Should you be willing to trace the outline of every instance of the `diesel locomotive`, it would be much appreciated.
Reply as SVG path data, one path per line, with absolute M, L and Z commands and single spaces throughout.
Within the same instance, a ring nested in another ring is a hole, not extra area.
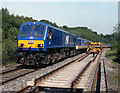
M 29 22 L 22 24 L 20 27 L 17 42 L 17 49 L 18 63 L 20 63 L 24 65 L 34 65 L 38 66 L 46 64 L 50 64 L 55 62 L 62 58 L 63 58 L 75 55 L 78 54 L 80 49 L 87 49 L 87 47 L 89 40 L 84 40 L 86 39 L 79 38 L 75 35 L 60 29 L 49 25 L 45 23 L 39 22 Z

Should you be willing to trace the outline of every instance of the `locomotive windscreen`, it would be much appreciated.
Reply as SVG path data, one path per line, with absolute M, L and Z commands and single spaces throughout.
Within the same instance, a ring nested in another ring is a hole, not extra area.
M 45 28 L 45 26 L 43 25 L 35 25 L 35 27 L 33 35 L 36 36 L 44 36 Z
M 23 25 L 21 30 L 21 34 L 19 35 L 24 36 L 30 36 L 32 31 L 33 26 L 31 25 Z
M 31 36 L 32 34 L 32 30 L 33 32 L 33 36 L 44 36 L 45 30 L 45 25 L 34 25 L 36 26 L 30 25 L 23 25 L 21 29 L 20 36 Z M 34 29 L 34 30 L 33 31 L 33 29 Z

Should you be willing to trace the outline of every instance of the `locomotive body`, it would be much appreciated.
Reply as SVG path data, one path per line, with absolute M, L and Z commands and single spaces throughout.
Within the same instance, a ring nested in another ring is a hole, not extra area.
M 53 63 L 58 60 L 65 57 L 66 57 L 77 54 L 76 53 L 76 36 L 72 34 L 57 28 L 46 24 L 41 22 L 29 22 L 21 25 L 19 32 L 17 43 L 17 47 L 18 63 L 20 63 L 26 65 L 35 65 L 48 64 Z
M 86 49 L 88 45 L 88 40 L 81 38 L 77 38 L 76 43 L 76 49 L 78 50 L 82 49 Z

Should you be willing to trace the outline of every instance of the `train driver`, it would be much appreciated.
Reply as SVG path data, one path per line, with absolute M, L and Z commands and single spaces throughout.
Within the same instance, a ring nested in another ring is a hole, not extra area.
M 50 39 L 52 39 L 52 31 L 50 30 L 48 30 L 48 34 L 47 38 Z

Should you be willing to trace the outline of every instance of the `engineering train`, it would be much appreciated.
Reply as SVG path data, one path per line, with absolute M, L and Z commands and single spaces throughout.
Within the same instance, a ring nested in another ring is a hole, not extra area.
M 62 58 L 67 58 L 65 57 L 73 56 L 79 53 L 81 49 L 82 50 L 87 49 L 88 45 L 88 43 L 91 41 L 81 38 L 80 38 L 75 35 L 60 29 L 49 25 L 45 23 L 41 22 L 29 22 L 22 24 L 20 27 L 17 42 L 17 49 L 18 63 L 25 65 L 35 65 L 37 66 L 50 64 L 54 63 Z

